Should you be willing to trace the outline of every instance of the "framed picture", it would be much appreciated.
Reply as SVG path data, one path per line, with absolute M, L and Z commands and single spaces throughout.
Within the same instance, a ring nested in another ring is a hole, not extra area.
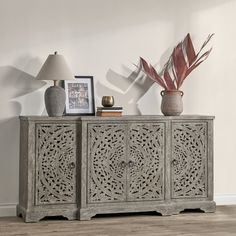
M 94 91 L 93 76 L 75 76 L 75 80 L 65 80 L 64 82 L 64 86 L 66 94 L 66 98 L 65 115 L 95 115 L 94 93 Z

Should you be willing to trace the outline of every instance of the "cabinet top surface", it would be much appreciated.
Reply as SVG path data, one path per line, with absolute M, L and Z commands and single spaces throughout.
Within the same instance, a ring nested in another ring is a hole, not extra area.
M 117 121 L 122 120 L 161 120 L 165 121 L 170 120 L 212 120 L 216 117 L 212 116 L 200 115 L 189 115 L 173 116 L 153 115 L 123 115 L 125 116 L 117 117 L 110 117 L 90 116 L 66 116 L 58 117 L 38 116 L 20 116 L 19 118 L 22 120 L 43 121 L 88 121 L 117 120 Z

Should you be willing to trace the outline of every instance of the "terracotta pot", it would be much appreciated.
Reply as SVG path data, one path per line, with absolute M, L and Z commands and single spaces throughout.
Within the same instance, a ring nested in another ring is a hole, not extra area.
M 176 90 L 166 91 L 168 90 L 165 90 L 161 91 L 162 100 L 161 105 L 161 112 L 166 116 L 176 116 L 180 115 L 183 111 L 183 106 L 182 97 L 184 93 L 182 91 Z

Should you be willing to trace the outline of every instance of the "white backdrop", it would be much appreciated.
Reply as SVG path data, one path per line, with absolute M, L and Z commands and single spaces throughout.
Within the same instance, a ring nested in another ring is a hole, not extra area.
M 236 28 L 234 24 L 235 20 L 236 0 L 200 0 L 196 1 L 182 0 L 175 1 L 167 0 L 70 0 L 0 0 L 0 215 L 14 215 L 18 197 L 19 139 L 19 115 L 40 115 L 45 114 L 43 99 L 45 88 L 50 85 L 42 81 L 36 81 L 35 77 L 48 55 L 56 51 L 65 56 L 75 75 L 93 75 L 95 82 L 96 104 L 100 105 L 101 95 L 115 95 L 116 105 L 124 106 L 125 114 L 160 114 L 160 88 L 148 80 L 145 84 L 135 72 L 135 66 L 131 63 L 137 63 L 140 55 L 153 64 L 159 69 L 165 62 L 174 46 L 190 31 L 195 47 L 199 48 L 209 33 L 216 33 L 211 43 L 213 50 L 209 58 L 187 78 L 182 88 L 184 92 L 184 114 L 192 114 L 215 115 L 215 190 L 216 200 L 224 202 L 231 201 L 236 204 L 235 166 L 236 162 L 235 148 L 236 115 L 234 94 L 236 82 L 234 71 L 236 60 Z

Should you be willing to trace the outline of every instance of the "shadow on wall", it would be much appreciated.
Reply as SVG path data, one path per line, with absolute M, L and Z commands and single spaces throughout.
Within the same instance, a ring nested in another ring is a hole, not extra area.
M 0 186 L 4 186 L 1 192 L 0 202 L 7 203 L 12 203 L 16 202 L 16 196 L 18 196 L 18 177 L 19 169 L 18 165 L 19 161 L 19 121 L 17 116 L 12 118 L 6 119 L 0 121 L 0 148 L 1 152 L 0 157 L 0 171 L 1 173 Z M 19 103 L 14 102 L 13 106 L 16 112 L 20 113 L 21 108 Z M 7 184 L 6 182 L 7 179 Z
M 145 95 L 145 94 L 150 88 L 154 82 L 150 79 L 143 75 L 140 75 L 140 68 L 134 71 L 127 77 L 117 73 L 113 70 L 109 69 L 106 75 L 107 81 L 113 85 L 116 89 L 113 89 L 103 84 L 98 81 L 96 85 L 97 91 L 97 95 L 101 100 L 102 96 L 106 95 L 110 95 L 114 96 L 115 102 L 115 106 L 122 106 L 126 115 L 127 112 L 130 114 L 142 114 L 138 106 L 138 102 L 141 97 Z M 127 70 L 129 68 L 123 67 Z
M 35 77 L 27 73 L 12 66 L 2 66 L 0 69 L 0 86 L 1 90 L 0 97 L 1 111 L 5 111 L 0 113 L 0 121 L 5 119 L 11 117 L 19 116 L 22 111 L 22 107 L 21 98 L 34 92 L 44 86 L 47 82 L 36 80 Z M 35 103 L 32 102 L 31 106 L 35 108 Z M 1 124 L 0 126 L 0 133 L 1 131 Z
M 15 198 L 18 194 L 17 190 L 18 182 L 18 175 L 19 149 L 19 121 L 18 116 L 21 115 L 23 103 L 19 100 L 23 97 L 27 97 L 27 95 L 39 89 L 46 84 L 44 81 L 38 81 L 31 75 L 12 66 L 2 66 L 0 69 L 0 105 L 1 109 L 0 118 L 0 173 L 1 173 L 0 186 L 4 185 L 4 191 L 1 191 L 0 202 L 14 202 L 17 200 Z M 15 183 L 6 184 L 4 181 L 7 180 Z M 30 104 L 34 107 L 35 107 L 35 104 Z M 29 98 L 29 103 L 32 102 Z M 13 199 L 11 199 L 11 195 Z
M 0 85 L 3 90 L 3 93 L 8 94 L 7 99 L 11 98 L 10 99 L 19 97 L 33 92 L 44 86 L 46 82 L 38 80 L 35 79 L 35 77 L 27 73 L 12 66 L 3 66 L 1 67 L 0 68 Z
M 1 106 L 4 108 L 5 112 L 0 115 L 0 119 L 6 117 L 18 116 L 23 113 L 24 114 L 35 114 L 34 110 L 35 110 L 40 108 L 34 105 L 37 104 L 40 95 L 36 92 L 46 84 L 46 82 L 34 79 L 35 77 L 27 73 L 12 66 L 2 66 L 0 69 L 0 86 L 1 90 L 0 99 Z M 21 110 L 18 114 L 14 111 L 14 107 L 9 106 L 11 101 L 17 101 L 22 105 Z
M 96 85 L 97 95 L 101 101 L 102 96 L 107 95 L 113 95 L 115 98 L 116 106 L 123 106 L 125 114 L 132 115 L 140 115 L 147 114 L 152 115 L 161 114 L 160 110 L 161 100 L 160 92 L 162 89 L 159 85 L 149 78 L 141 71 L 142 67 L 137 67 L 137 70 L 131 71 L 127 66 L 123 65 L 123 71 L 128 71 L 129 75 L 128 77 L 123 75 L 116 72 L 111 69 L 109 69 L 106 75 L 107 81 L 115 88 L 113 89 L 103 84 L 98 81 Z M 173 49 L 173 46 L 165 50 L 162 55 L 157 55 L 157 60 L 159 57 L 159 62 L 155 64 L 152 64 L 155 69 L 158 63 L 161 69 L 163 68 L 170 56 Z M 151 100 L 149 96 L 149 95 L 151 95 Z M 162 71 L 157 71 L 160 73 Z

